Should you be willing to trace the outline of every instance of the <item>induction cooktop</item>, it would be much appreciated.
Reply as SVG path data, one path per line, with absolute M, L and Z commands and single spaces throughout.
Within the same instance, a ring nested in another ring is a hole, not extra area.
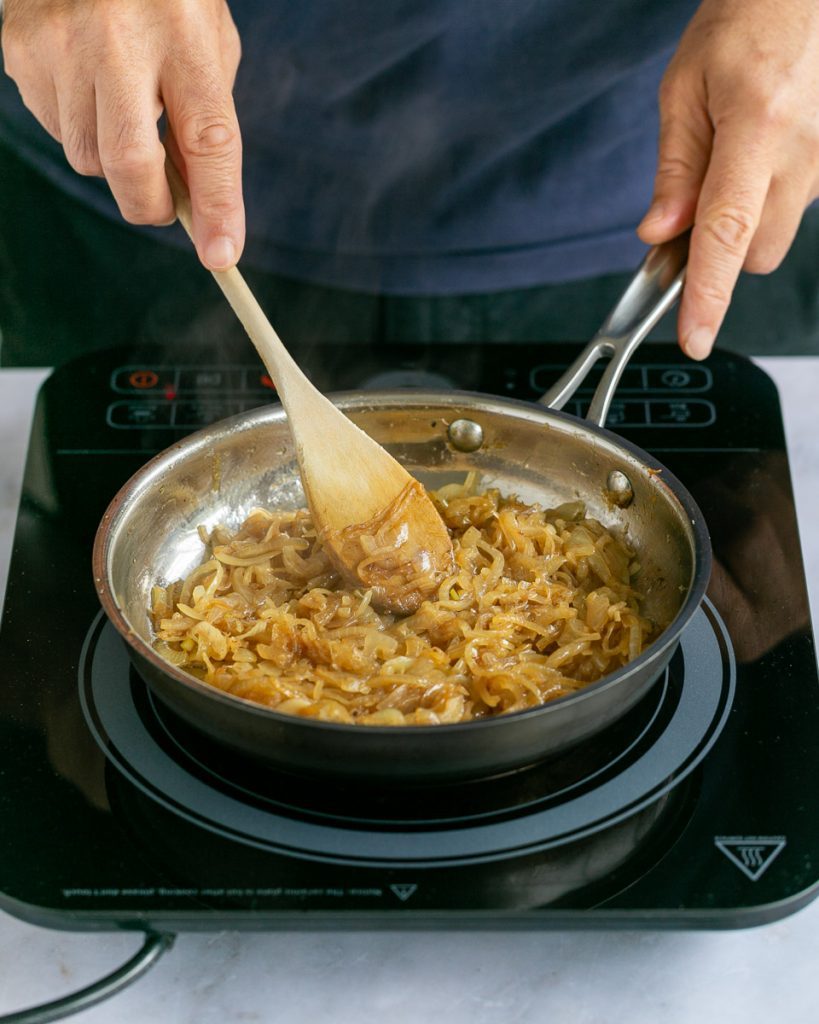
M 111 350 L 65 364 L 45 382 L 37 399 L 0 635 L 3 680 L 0 698 L 0 906 L 41 925 L 76 929 L 371 928 L 743 927 L 773 920 L 802 907 L 819 892 L 819 681 L 780 409 L 774 383 L 746 358 L 719 351 L 705 364 L 689 363 L 674 346 L 644 345 L 624 375 L 606 425 L 652 453 L 683 481 L 702 508 L 711 533 L 716 561 L 708 597 L 689 625 L 666 672 L 638 705 L 602 734 L 556 757 L 501 776 L 449 784 L 386 786 L 301 777 L 245 761 L 208 741 L 158 703 L 131 666 L 123 643 L 100 611 L 89 565 L 95 529 L 112 495 L 143 462 L 188 432 L 277 398 L 271 382 L 250 350 L 236 353 Z M 320 389 L 452 387 L 536 400 L 577 352 L 578 345 L 442 346 L 316 347 L 301 363 Z M 593 381 L 566 410 L 582 416 Z

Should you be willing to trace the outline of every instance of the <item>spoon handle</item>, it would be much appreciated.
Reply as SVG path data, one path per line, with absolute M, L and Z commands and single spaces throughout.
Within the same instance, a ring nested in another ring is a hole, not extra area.
M 292 392 L 302 387 L 310 391 L 314 398 L 320 394 L 307 379 L 282 342 L 238 269 L 234 267 L 225 271 L 211 271 L 213 277 L 248 334 L 272 379 L 280 399 L 290 415 L 290 404 L 287 399 L 296 397 Z M 177 168 L 168 156 L 165 166 L 166 175 L 174 202 L 178 219 L 192 241 L 192 209 L 189 191 Z

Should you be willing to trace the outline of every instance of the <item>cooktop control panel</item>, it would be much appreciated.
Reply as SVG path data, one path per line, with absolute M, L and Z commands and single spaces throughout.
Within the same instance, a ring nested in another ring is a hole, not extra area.
M 190 366 L 143 362 L 116 367 L 111 376 L 110 387 L 113 396 L 105 414 L 108 426 L 120 430 L 170 429 L 193 430 L 263 404 L 275 396 L 275 386 L 267 373 L 256 364 Z M 708 396 L 713 386 L 713 375 L 707 367 L 674 363 L 646 363 L 628 366 L 623 375 L 607 421 L 609 428 L 682 427 L 708 427 L 716 421 L 716 406 Z M 521 369 L 516 365 L 507 365 L 491 380 L 469 381 L 410 365 L 367 373 L 355 383 L 346 380 L 342 386 L 366 389 L 391 389 L 395 388 L 500 390 L 518 397 L 536 397 L 545 392 L 563 370 L 559 363 L 548 362 Z M 603 369 L 596 369 L 565 410 L 582 416 Z M 340 390 L 333 382 L 320 382 L 319 387 Z
M 73 386 L 50 394 L 50 401 L 61 406 L 61 453 L 125 453 L 148 456 L 159 452 L 185 435 L 223 419 L 278 400 L 274 384 L 250 345 L 223 353 L 211 347 L 203 356 L 150 348 L 90 355 L 72 363 Z M 651 452 L 756 451 L 783 443 L 778 431 L 771 437 L 771 424 L 778 413 L 778 396 L 772 383 L 754 364 L 717 349 L 705 365 L 691 361 L 672 343 L 646 343 L 622 375 L 605 426 Z M 459 390 L 505 396 L 523 401 L 537 401 L 581 351 L 582 342 L 478 346 L 454 345 L 314 346 L 303 353 L 294 347 L 294 355 L 311 381 L 325 394 L 371 390 Z M 583 417 L 606 365 L 602 359 L 563 411 Z M 749 385 L 755 396 L 748 403 Z
M 257 365 L 240 365 L 172 366 L 148 362 L 117 367 L 111 375 L 109 390 L 120 397 L 112 400 L 107 408 L 106 421 L 111 428 L 125 430 L 166 429 L 195 430 L 216 421 L 264 404 L 275 397 L 275 388 L 268 374 Z

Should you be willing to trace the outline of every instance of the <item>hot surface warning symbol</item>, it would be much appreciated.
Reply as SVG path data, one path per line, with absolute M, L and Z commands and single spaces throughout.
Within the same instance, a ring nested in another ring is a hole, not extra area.
M 786 838 L 782 836 L 718 836 L 714 838 L 715 844 L 735 866 L 737 866 L 751 881 L 757 881 L 764 873 L 786 845 Z
M 390 885 L 390 888 L 397 897 L 402 901 L 406 901 L 414 894 L 418 887 L 417 884 L 411 883 L 396 883 Z

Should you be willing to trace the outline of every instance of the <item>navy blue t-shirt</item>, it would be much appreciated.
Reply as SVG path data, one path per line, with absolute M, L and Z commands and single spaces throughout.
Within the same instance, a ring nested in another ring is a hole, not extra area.
M 242 38 L 243 56 L 234 96 L 243 133 L 248 239 L 243 262 L 281 274 L 352 289 L 399 294 L 442 294 L 499 290 L 575 279 L 633 267 L 642 250 L 633 230 L 650 202 L 657 147 L 657 86 L 684 27 L 697 6 L 696 0 L 335 0 L 234 0 L 230 7 Z M 119 216 L 103 181 L 76 176 L 55 144 L 23 107 L 10 80 L 0 84 L 0 137 L 62 188 L 114 218 Z M 158 236 L 187 246 L 179 234 L 166 230 Z

